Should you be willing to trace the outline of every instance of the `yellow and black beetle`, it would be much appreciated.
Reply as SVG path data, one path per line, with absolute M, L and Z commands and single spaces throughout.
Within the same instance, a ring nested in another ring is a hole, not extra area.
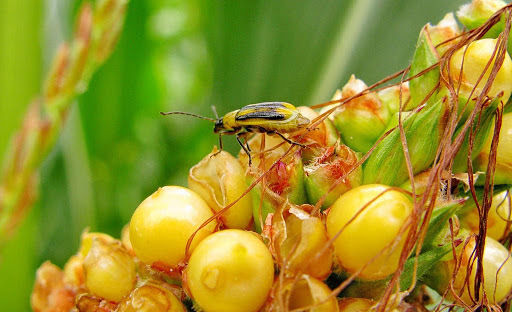
M 246 141 L 244 146 L 240 138 L 250 133 L 256 133 L 277 134 L 290 144 L 297 145 L 304 147 L 302 144 L 292 141 L 284 136 L 283 133 L 287 133 L 294 132 L 308 125 L 311 121 L 302 115 L 293 104 L 283 102 L 264 102 L 245 106 L 238 110 L 233 111 L 220 118 L 214 119 L 190 113 L 182 112 L 161 112 L 162 115 L 179 114 L 187 115 L 209 120 L 215 123 L 214 132 L 219 134 L 219 143 L 221 151 L 222 145 L 221 135 L 236 135 L 237 140 L 249 158 L 249 164 L 251 164 L 250 148 Z

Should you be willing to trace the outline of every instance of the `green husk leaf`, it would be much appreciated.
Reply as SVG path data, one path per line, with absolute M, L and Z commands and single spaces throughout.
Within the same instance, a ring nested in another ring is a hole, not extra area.
M 464 204 L 457 212 L 457 215 L 462 216 L 469 212 L 475 208 L 475 202 L 473 198 L 469 192 L 468 192 L 467 196 L 469 196 L 469 198 Z M 511 188 L 511 186 L 509 185 L 495 185 L 493 188 L 493 194 L 498 194 Z M 481 206 L 484 194 L 484 189 L 480 187 L 476 187 L 478 188 L 475 188 L 475 193 L 478 201 Z
M 414 175 L 428 168 L 433 162 L 443 131 L 445 124 L 445 117 L 447 110 L 447 106 L 442 98 L 431 105 L 427 105 L 418 112 L 406 119 L 403 123 L 410 158 Z M 393 186 L 398 186 L 409 179 L 399 129 L 397 128 L 386 137 L 378 145 L 363 166 L 363 184 L 378 183 Z
M 411 63 L 410 76 L 413 77 L 418 74 L 437 63 L 439 59 L 438 55 L 429 35 L 429 30 L 432 26 L 428 24 L 423 27 L 420 33 L 413 59 Z M 414 108 L 421 104 L 425 100 L 428 95 L 432 93 L 439 83 L 440 72 L 438 67 L 436 67 L 424 73 L 418 77 L 410 80 L 410 100 L 405 110 L 409 110 Z
M 448 245 L 441 246 L 422 253 L 418 257 L 417 262 L 416 279 L 422 281 L 423 279 L 442 258 L 452 250 L 451 244 L 446 244 Z M 413 280 L 414 274 L 414 267 L 416 260 L 414 257 L 409 258 L 404 266 L 404 270 L 401 276 L 400 284 L 400 288 L 403 290 L 409 288 Z
M 492 135 L 492 129 L 494 125 L 494 118 L 496 109 L 498 105 L 499 101 L 494 101 L 491 105 L 484 110 L 478 124 L 477 125 L 475 120 L 476 133 L 474 139 L 473 148 L 471 156 L 471 159 L 474 160 L 482 149 L 489 135 Z M 460 149 L 454 158 L 452 170 L 454 173 L 463 172 L 467 172 L 467 159 L 469 151 L 469 130 L 466 134 L 464 141 Z M 455 132 L 454 137 L 455 137 L 459 134 L 463 127 L 461 125 Z
M 261 202 L 261 186 L 257 185 L 250 191 L 253 205 L 253 215 L 254 225 L 256 232 L 261 233 L 263 228 L 263 225 L 268 214 L 275 212 L 276 208 L 270 201 L 264 198 Z M 259 219 L 261 215 L 261 220 Z
M 457 200 L 457 201 L 448 203 L 440 207 L 436 207 L 432 214 L 426 234 L 424 239 L 423 246 L 422 250 L 425 252 L 434 249 L 438 248 L 438 244 L 439 236 L 446 232 L 442 230 L 446 227 L 446 226 L 449 219 L 461 208 L 463 204 L 466 200 Z

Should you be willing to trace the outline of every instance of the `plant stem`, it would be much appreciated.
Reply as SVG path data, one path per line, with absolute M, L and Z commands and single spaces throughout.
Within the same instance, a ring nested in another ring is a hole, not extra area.
M 47 77 L 42 95 L 32 102 L 25 116 L 20 130 L 14 135 L 3 165 L 3 171 L 0 177 L 0 246 L 2 246 L 23 218 L 37 197 L 38 171 L 43 161 L 53 147 L 66 119 L 74 99 L 85 91 L 93 74 L 105 61 L 112 52 L 122 30 L 128 0 L 97 0 L 94 8 L 88 3 L 83 4 L 78 15 L 74 37 L 69 44 L 63 43 L 57 52 Z

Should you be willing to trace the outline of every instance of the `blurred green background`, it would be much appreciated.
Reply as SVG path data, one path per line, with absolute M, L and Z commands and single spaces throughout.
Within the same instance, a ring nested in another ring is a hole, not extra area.
M 40 175 L 40 197 L 17 233 L 0 253 L 0 302 L 2 311 L 30 311 L 29 297 L 37 267 L 47 259 L 60 266 L 77 250 L 80 233 L 87 227 L 117 236 L 140 201 L 162 185 L 175 184 L 186 185 L 187 169 L 200 160 L 218 142 L 209 122 L 178 116 L 164 118 L 157 113 L 163 110 L 182 110 L 212 116 L 210 106 L 215 105 L 220 114 L 251 103 L 273 100 L 287 101 L 299 105 L 309 105 L 327 100 L 353 73 L 370 84 L 407 66 L 413 52 L 418 32 L 425 23 L 437 21 L 466 1 L 352 0 L 334 1 L 322 0 L 237 1 L 209 0 L 131 0 L 123 34 L 114 54 L 94 77 L 87 92 L 76 101 L 57 145 L 45 162 Z M 19 126 L 28 104 L 39 92 L 46 70 L 59 42 L 69 38 L 73 27 L 73 20 L 81 1 L 57 0 L 0 0 L 0 155 L 4 154 L 10 137 Z M 238 148 L 232 139 L 226 137 L 227 149 L 236 153 Z

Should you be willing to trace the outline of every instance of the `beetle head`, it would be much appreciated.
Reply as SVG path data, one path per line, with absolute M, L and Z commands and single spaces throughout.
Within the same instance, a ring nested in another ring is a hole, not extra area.
M 218 133 L 225 129 L 223 120 L 222 118 L 218 118 L 217 120 L 216 118 L 214 129 L 214 133 Z

